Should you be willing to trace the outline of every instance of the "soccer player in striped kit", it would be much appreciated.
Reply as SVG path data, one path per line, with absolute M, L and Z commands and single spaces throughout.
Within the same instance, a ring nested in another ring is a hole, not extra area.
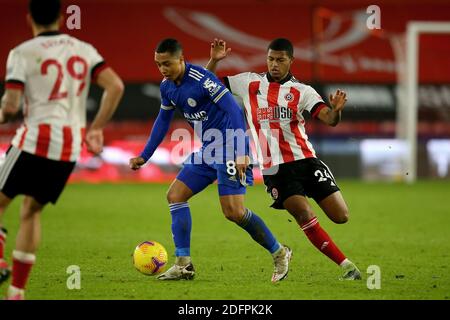
M 242 98 L 248 124 L 257 148 L 258 159 L 267 189 L 274 201 L 272 207 L 276 209 L 285 209 L 292 215 L 313 245 L 343 269 L 342 279 L 350 280 L 361 279 L 361 275 L 356 265 L 345 256 L 321 226 L 306 197 L 313 198 L 332 221 L 339 224 L 347 222 L 349 214 L 347 206 L 330 170 L 325 164 L 317 158 L 314 149 L 305 132 L 305 121 L 302 114 L 306 109 L 312 116 L 331 126 L 335 126 L 339 123 L 342 111 L 347 100 L 345 92 L 340 90 L 330 96 L 329 105 L 325 104 L 322 98 L 312 87 L 298 81 L 290 72 L 290 67 L 293 62 L 293 47 L 289 39 L 277 38 L 269 44 L 267 52 L 267 72 L 263 73 L 246 72 L 224 78 L 224 83 L 233 94 Z M 219 61 L 225 58 L 231 49 L 226 47 L 225 41 L 216 39 L 211 44 L 211 58 L 206 68 L 214 73 Z
M 60 0 L 30 0 L 28 20 L 31 26 L 34 38 L 23 43 L 10 51 L 7 63 L 5 91 L 1 101 L 0 123 L 4 123 L 19 112 L 21 99 L 24 98 L 24 123 L 17 131 L 7 152 L 6 158 L 0 170 L 0 283 L 6 280 L 11 272 L 4 256 L 4 250 L 7 233 L 1 222 L 4 211 L 13 198 L 20 194 L 25 195 L 20 212 L 20 225 L 13 254 L 12 279 L 7 298 L 12 299 L 24 299 L 25 286 L 36 258 L 35 254 L 40 241 L 40 214 L 48 202 L 55 204 L 65 185 L 74 167 L 81 150 L 86 124 L 86 100 L 91 81 L 95 82 L 105 90 L 98 113 L 86 134 L 87 149 L 96 154 L 102 152 L 103 140 L 102 129 L 113 114 L 123 94 L 124 86 L 118 75 L 107 65 L 94 47 L 71 36 L 59 33 L 59 26 L 62 20 Z

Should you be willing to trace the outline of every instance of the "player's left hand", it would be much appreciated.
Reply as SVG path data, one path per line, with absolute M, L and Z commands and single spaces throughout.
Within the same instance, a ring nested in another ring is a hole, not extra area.
M 239 175 L 239 177 L 241 181 L 245 181 L 246 170 L 250 163 L 250 157 L 246 155 L 247 156 L 240 156 L 236 158 L 236 168 Z
M 103 150 L 103 131 L 100 129 L 91 129 L 87 132 L 85 140 L 87 145 L 87 147 L 88 151 L 96 155 L 100 154 Z
M 132 170 L 137 170 L 141 168 L 146 162 L 142 157 L 138 156 L 138 157 L 131 158 L 129 161 L 129 165 Z
M 336 112 L 339 112 L 343 110 L 346 102 L 347 102 L 346 93 L 346 92 L 339 89 L 338 89 L 335 94 L 334 97 L 331 93 L 329 99 L 331 107 L 332 105 L 332 110 Z
M 219 61 L 225 58 L 231 50 L 231 48 L 227 48 L 226 46 L 226 42 L 224 40 L 215 38 L 213 42 L 211 44 L 210 57 L 212 60 Z

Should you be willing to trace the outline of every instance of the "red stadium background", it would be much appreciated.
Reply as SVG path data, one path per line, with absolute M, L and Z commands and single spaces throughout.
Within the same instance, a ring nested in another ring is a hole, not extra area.
M 83 0 L 64 2 L 64 8 L 70 5 L 78 5 L 81 10 L 81 30 L 68 30 L 64 25 L 62 31 L 93 44 L 128 85 L 156 84 L 162 79 L 153 61 L 154 46 L 163 38 L 174 37 L 182 42 L 187 60 L 197 64 L 205 64 L 208 59 L 210 42 L 215 36 L 224 39 L 232 49 L 232 54 L 222 64 L 218 71 L 219 75 L 235 74 L 244 71 L 265 71 L 265 55 L 268 42 L 275 37 L 287 37 L 294 43 L 296 61 L 291 72 L 302 81 L 322 86 L 336 84 L 394 86 L 397 81 L 398 60 L 393 48 L 400 43 L 406 29 L 407 22 L 415 20 L 438 21 L 450 21 L 450 2 L 433 0 L 425 1 L 376 1 L 381 10 L 381 30 L 371 30 L 366 27 L 366 22 L 370 14 L 365 11 L 372 2 L 351 0 L 330 1 L 248 0 L 219 2 L 202 0 L 188 2 L 176 0 L 131 0 L 127 1 L 111 0 L 91 1 Z M 116 161 L 97 161 L 84 153 L 73 179 L 93 181 L 139 180 L 164 181 L 173 177 L 177 170 L 153 162 L 138 176 L 127 171 L 125 159 L 141 149 L 149 132 L 157 105 L 153 101 L 151 115 L 126 117 L 127 108 L 136 108 L 137 102 L 123 102 L 120 108 L 124 115 L 122 121 L 111 124 L 106 131 L 108 146 L 117 147 Z M 450 82 L 450 35 L 438 36 L 423 35 L 421 39 L 420 52 L 420 83 L 424 84 L 449 86 Z M 0 76 L 4 79 L 6 59 L 10 49 L 32 36 L 26 22 L 27 0 L 0 0 L 1 8 L 4 19 L 0 20 Z M 307 129 L 311 135 L 375 136 L 390 137 L 395 133 L 394 112 L 387 118 L 373 121 L 371 112 L 367 111 L 366 116 L 357 114 L 353 117 L 350 109 L 348 119 L 332 131 L 316 123 L 311 123 Z M 445 122 L 423 122 L 419 127 L 419 134 L 425 136 L 450 136 L 450 127 Z M 18 124 L 0 126 L 1 148 L 5 149 Z M 170 152 L 171 144 L 167 140 L 164 147 Z M 176 122 L 172 129 L 183 125 Z
M 219 72 L 228 74 L 251 70 L 265 71 L 265 51 L 269 40 L 278 37 L 288 37 L 295 45 L 297 62 L 291 71 L 306 82 L 347 82 L 392 83 L 396 81 L 394 53 L 389 38 L 398 36 L 405 32 L 407 22 L 413 20 L 450 21 L 450 3 L 446 1 L 376 1 L 381 10 L 381 32 L 368 30 L 365 23 L 370 14 L 366 13 L 366 8 L 371 2 L 350 0 L 332 1 L 265 1 L 253 0 L 217 2 L 203 0 L 199 1 L 151 0 L 135 0 L 123 1 L 115 0 L 91 1 L 86 0 L 65 2 L 65 6 L 76 4 L 81 8 L 81 30 L 63 30 L 95 45 L 111 65 L 118 71 L 126 82 L 159 81 L 161 77 L 153 64 L 153 49 L 160 40 L 166 37 L 175 37 L 182 42 L 187 59 L 195 63 L 205 62 L 209 53 L 209 43 L 216 36 L 226 40 L 234 53 Z M 31 36 L 25 20 L 27 1 L 21 0 L 1 0 L 2 15 L 9 18 L 0 21 L 0 61 L 5 61 L 9 50 Z M 450 59 L 441 59 L 439 65 L 432 63 L 440 54 L 448 54 L 450 47 L 448 38 L 431 37 L 425 39 L 420 53 L 423 60 L 431 62 L 423 65 L 421 75 L 423 82 L 450 83 L 450 73 L 438 70 L 450 70 Z M 0 76 L 5 75 L 5 62 L 0 67 Z

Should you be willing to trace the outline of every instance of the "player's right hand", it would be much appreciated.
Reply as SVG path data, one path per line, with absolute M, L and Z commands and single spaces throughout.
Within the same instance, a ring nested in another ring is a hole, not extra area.
M 336 112 L 340 112 L 344 109 L 345 103 L 346 105 L 347 99 L 346 92 L 342 90 L 338 89 L 335 94 L 334 97 L 331 93 L 329 97 L 330 105 L 332 106 L 332 110 Z
M 85 139 L 88 151 L 96 155 L 99 155 L 103 150 L 103 131 L 100 129 L 93 129 L 91 128 L 86 134 L 86 135 Z
M 210 57 L 212 60 L 219 61 L 225 58 L 231 50 L 231 48 L 227 48 L 226 46 L 226 42 L 224 40 L 215 38 L 213 42 L 211 44 Z
M 248 156 L 240 156 L 236 158 L 236 168 L 239 174 L 239 177 L 241 181 L 245 181 L 245 178 L 246 170 L 250 164 L 250 157 Z
M 139 156 L 140 157 L 131 158 L 129 161 L 129 165 L 132 170 L 136 170 L 140 169 L 140 167 L 144 165 L 146 162 L 143 158 Z

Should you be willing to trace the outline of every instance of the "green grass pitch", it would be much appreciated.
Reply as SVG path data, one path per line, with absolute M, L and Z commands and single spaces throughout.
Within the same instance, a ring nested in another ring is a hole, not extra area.
M 213 185 L 190 202 L 193 221 L 191 252 L 197 272 L 195 281 L 159 282 L 154 277 L 141 275 L 132 265 L 131 254 L 138 243 L 147 240 L 157 240 L 167 248 L 172 263 L 174 248 L 170 229 L 171 219 L 165 199 L 166 185 L 138 184 L 100 185 L 74 184 L 67 187 L 56 206 L 49 206 L 45 209 L 42 220 L 43 235 L 42 242 L 27 290 L 27 299 L 257 299 L 450 299 L 450 207 L 449 203 L 450 187 L 449 182 L 421 182 L 413 186 L 398 184 L 365 183 L 353 181 L 341 181 L 340 186 L 350 208 L 351 218 L 345 225 L 334 225 L 314 203 L 314 208 L 322 225 L 346 255 L 358 265 L 363 274 L 363 281 L 347 282 L 339 281 L 340 269 L 313 247 L 290 216 L 284 211 L 269 209 L 270 200 L 261 184 L 249 189 L 246 205 L 262 217 L 280 241 L 290 246 L 294 253 L 288 278 L 275 285 L 271 283 L 272 261 L 270 255 L 250 238 L 242 229 L 225 219 L 220 210 L 217 193 L 217 186 Z M 4 224 L 10 229 L 6 252 L 10 255 L 18 225 L 18 215 L 21 198 L 17 198 L 5 213 Z M 80 266 L 81 273 L 81 290 L 69 290 L 65 284 L 69 276 L 65 270 L 72 265 Z M 367 268 L 372 265 L 379 266 L 381 273 L 381 288 L 369 290 L 367 286 Z M 3 285 L 0 292 L 3 296 L 7 285 Z

